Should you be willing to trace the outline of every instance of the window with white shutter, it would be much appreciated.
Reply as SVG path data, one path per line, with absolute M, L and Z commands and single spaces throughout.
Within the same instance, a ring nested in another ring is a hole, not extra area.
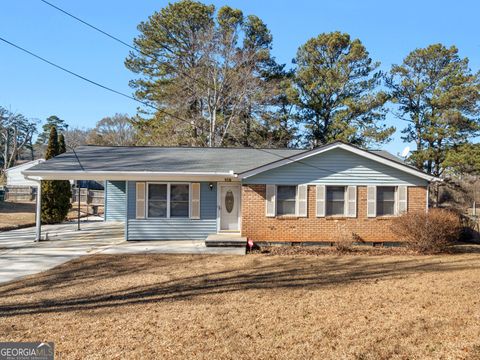
M 376 217 L 376 186 L 367 186 L 367 216 L 370 217 Z
M 298 210 L 297 205 L 297 196 L 298 198 L 297 187 L 294 185 L 277 185 L 275 194 L 276 212 L 276 216 L 293 216 L 297 215 Z
M 347 199 L 346 190 L 346 186 L 326 186 L 326 216 L 340 216 L 342 217 L 346 215 L 346 197 Z
M 355 186 L 348 186 L 347 189 L 347 209 L 346 214 L 347 212 L 347 217 L 351 217 L 355 218 L 357 215 L 357 187 Z
M 398 210 L 397 214 L 401 214 L 407 212 L 408 208 L 408 187 L 404 185 L 400 185 L 402 186 L 398 186 L 397 190 L 398 198 Z
M 136 218 L 139 219 L 144 219 L 145 217 L 145 189 L 146 187 L 144 182 L 137 182 L 136 185 Z
M 298 185 L 297 190 L 297 216 L 302 217 L 307 217 L 308 201 L 308 186 L 306 185 Z
M 397 194 L 397 190 L 395 186 L 377 186 L 376 197 L 376 216 L 394 216 L 397 212 L 397 200 L 396 202 Z
M 274 185 L 266 185 L 266 216 L 269 217 L 275 217 L 276 207 L 275 202 L 276 186 Z
M 326 189 L 325 185 L 317 185 L 316 188 L 316 216 L 319 217 L 325 217 L 325 195 Z
M 200 183 L 192 183 L 191 186 L 191 203 L 190 207 L 191 211 L 190 217 L 193 219 L 200 219 Z

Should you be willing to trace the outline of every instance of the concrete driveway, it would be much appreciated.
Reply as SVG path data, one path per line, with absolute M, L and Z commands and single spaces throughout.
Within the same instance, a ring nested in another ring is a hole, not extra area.
M 55 225 L 48 225 L 42 226 L 42 235 L 48 234 L 50 241 L 35 242 L 35 228 L 29 228 L 0 232 L 0 283 L 8 281 L 49 269 L 80 256 L 95 253 L 110 246 L 124 242 L 124 226 L 120 223 L 103 223 L 100 218 L 81 222 L 81 230 L 77 231 L 77 224 L 73 222 Z
M 106 222 L 99 218 L 81 221 L 81 230 L 77 231 L 77 222 L 72 222 L 55 225 L 48 225 L 42 226 L 42 236 L 48 234 L 49 241 L 35 242 L 35 228 L 29 228 L 0 232 L 0 283 L 2 283 L 47 270 L 70 260 L 86 255 L 99 253 L 106 254 L 131 254 L 154 253 L 189 254 L 212 254 L 245 255 L 245 248 L 207 248 L 203 241 L 186 240 L 182 241 L 160 241 L 128 242 L 124 241 L 124 223 Z

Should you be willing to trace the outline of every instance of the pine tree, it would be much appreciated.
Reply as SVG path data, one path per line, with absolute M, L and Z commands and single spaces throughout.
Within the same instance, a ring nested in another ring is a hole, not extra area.
M 66 147 L 65 138 L 62 132 L 58 137 L 58 142 L 59 150 L 58 154 L 62 154 L 66 152 Z
M 408 160 L 419 169 L 435 176 L 441 176 L 447 166 L 452 166 L 451 159 L 468 160 L 460 154 L 453 154 L 449 156 L 450 152 L 456 152 L 480 134 L 480 73 L 475 73 L 470 69 L 468 58 L 462 58 L 455 46 L 447 47 L 441 44 L 434 44 L 425 48 L 415 49 L 403 60 L 401 65 L 393 65 L 386 83 L 391 91 L 390 95 L 393 102 L 398 105 L 397 117 L 408 124 L 402 131 L 404 142 L 415 142 L 416 148 Z M 450 157 L 449 164 L 444 162 Z
M 71 206 L 71 189 L 69 181 L 65 180 L 47 180 L 42 182 L 42 193 L 41 216 L 42 222 L 47 224 L 58 223 L 64 221 Z M 56 127 L 51 127 L 48 145 L 46 153 L 46 159 L 48 160 L 53 158 L 66 150 L 65 141 L 63 135 L 58 136 L 57 133 Z
M 55 115 L 52 115 L 47 118 L 45 123 L 42 127 L 42 131 L 40 133 L 37 138 L 36 144 L 39 145 L 43 145 L 47 142 L 52 127 L 54 127 L 60 132 L 67 131 L 68 129 L 68 124 L 62 119 Z
M 59 147 L 57 130 L 55 126 L 52 126 L 50 130 L 48 145 L 45 156 L 45 159 L 48 160 L 54 157 L 59 154 Z
M 357 39 L 351 39 L 349 34 L 337 32 L 321 34 L 309 40 L 300 47 L 294 60 L 296 67 L 291 89 L 286 89 L 290 99 L 296 106 L 298 111 L 297 116 L 300 124 L 304 129 L 308 146 L 317 146 L 339 140 L 366 147 L 388 141 L 395 129 L 386 126 L 385 121 L 386 109 L 384 105 L 388 99 L 387 94 L 380 90 L 381 74 L 379 70 L 380 64 L 372 60 L 365 46 Z

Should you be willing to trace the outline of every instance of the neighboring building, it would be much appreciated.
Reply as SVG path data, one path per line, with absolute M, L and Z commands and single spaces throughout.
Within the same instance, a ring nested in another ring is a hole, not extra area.
M 6 177 L 6 186 L 17 187 L 36 187 L 37 183 L 34 181 L 26 179 L 22 173 L 24 171 L 46 160 L 42 159 L 36 159 L 38 160 L 29 161 L 16 166 L 10 168 L 5 171 Z
M 400 159 L 384 151 L 367 151 L 341 142 L 337 142 L 311 150 L 293 150 L 237 148 L 128 147 L 111 147 L 85 146 L 76 149 L 76 154 L 66 153 L 26 170 L 24 174 L 42 179 L 91 179 L 106 182 L 105 221 L 121 221 L 125 223 L 125 236 L 127 240 L 158 240 L 205 239 L 208 235 L 217 233 L 240 234 L 255 241 L 335 241 L 344 233 L 353 234 L 357 240 L 371 242 L 399 241 L 390 231 L 391 219 L 403 212 L 417 210 L 428 211 L 428 183 L 437 179 L 403 163 Z

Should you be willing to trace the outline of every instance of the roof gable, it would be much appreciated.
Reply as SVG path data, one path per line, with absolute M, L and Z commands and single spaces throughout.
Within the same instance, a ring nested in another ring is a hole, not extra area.
M 292 156 L 288 158 L 280 159 L 276 161 L 239 174 L 237 175 L 242 179 L 247 179 L 265 172 L 275 169 L 280 168 L 293 163 L 303 163 L 310 158 L 336 149 L 340 149 L 360 157 L 376 162 L 385 166 L 421 179 L 428 181 L 438 180 L 438 179 L 401 162 L 401 160 L 391 155 L 387 157 L 380 152 L 375 152 L 364 150 L 354 146 L 340 142 L 336 142 L 331 144 L 330 144 L 300 153 Z M 322 169 L 326 171 L 328 169 Z

